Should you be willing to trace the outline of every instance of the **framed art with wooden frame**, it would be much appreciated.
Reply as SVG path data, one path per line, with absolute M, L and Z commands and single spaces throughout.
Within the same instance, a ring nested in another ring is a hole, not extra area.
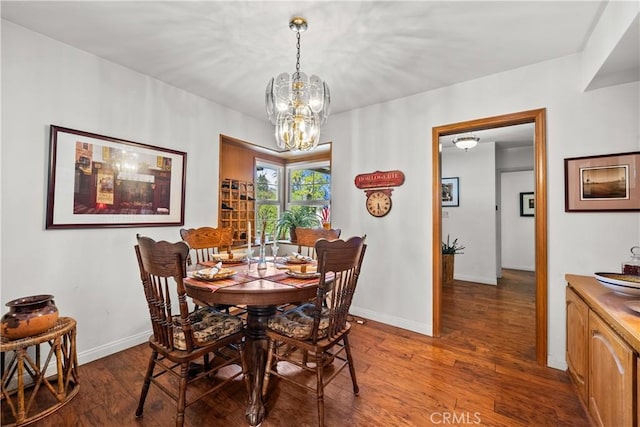
M 50 125 L 50 154 L 46 224 L 46 229 L 57 228 L 139 227 L 146 226 L 184 226 L 184 212 L 186 165 L 186 153 L 178 151 L 57 126 Z
M 535 201 L 534 192 L 520 192 L 520 217 L 533 217 L 535 212 Z
M 441 193 L 442 207 L 459 207 L 459 177 L 451 177 L 449 178 L 442 178 L 441 183 Z
M 588 211 L 640 211 L 640 152 L 630 152 L 613 154 L 564 159 L 565 179 L 565 212 Z

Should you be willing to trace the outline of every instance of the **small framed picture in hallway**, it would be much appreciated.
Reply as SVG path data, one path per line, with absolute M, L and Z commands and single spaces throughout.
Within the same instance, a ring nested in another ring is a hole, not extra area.
M 535 201 L 534 192 L 520 192 L 520 217 L 533 217 L 535 210 Z
M 459 206 L 459 177 L 450 177 L 448 178 L 442 178 L 441 183 L 441 189 L 442 207 L 455 207 Z

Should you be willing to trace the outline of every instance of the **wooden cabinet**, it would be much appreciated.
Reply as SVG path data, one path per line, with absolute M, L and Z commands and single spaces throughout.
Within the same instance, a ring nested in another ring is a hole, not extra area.
M 566 275 L 568 286 L 566 293 L 567 349 L 566 356 L 569 374 L 577 388 L 579 396 L 587 408 L 595 425 L 606 427 L 631 427 L 639 425 L 640 419 L 640 394 L 638 388 L 640 378 L 640 316 L 628 309 L 626 303 L 634 298 L 615 294 L 597 282 L 594 277 L 571 275 Z
M 249 238 L 254 241 L 253 236 L 255 236 L 255 188 L 253 182 L 226 178 L 221 180 L 221 185 L 219 199 L 220 203 L 219 212 L 219 227 L 232 227 L 234 230 L 234 245 L 246 244 Z M 251 223 L 251 236 L 248 236 L 248 224 Z
M 640 392 L 636 389 L 636 418 L 637 422 L 640 422 Z M 636 358 L 636 388 L 640 382 L 640 358 Z
M 569 288 L 566 289 L 566 303 L 567 341 L 566 359 L 568 367 L 568 371 L 578 390 L 579 396 L 583 402 L 587 402 L 588 394 L 589 352 L 588 353 L 589 337 L 589 309 L 585 302 Z
M 589 373 L 589 393 L 588 408 L 596 424 L 600 426 L 632 427 L 634 415 L 634 397 L 635 363 L 633 350 L 596 314 L 590 311 L 589 316 Z

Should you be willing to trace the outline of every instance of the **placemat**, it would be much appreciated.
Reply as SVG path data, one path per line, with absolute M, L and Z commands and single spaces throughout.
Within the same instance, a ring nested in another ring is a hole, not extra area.
M 307 279 L 297 278 L 291 276 L 285 273 L 281 273 L 274 275 L 265 279 L 275 282 L 301 288 L 308 286 L 317 285 L 319 284 L 319 277 L 312 277 Z M 324 279 L 328 281 L 333 279 L 333 273 L 328 273 Z
M 193 277 L 188 277 L 184 278 L 184 282 L 196 286 L 206 288 L 214 292 L 223 287 L 227 287 L 249 282 L 256 279 L 250 276 L 245 273 L 240 272 L 228 278 L 213 281 L 209 281 L 197 279 Z

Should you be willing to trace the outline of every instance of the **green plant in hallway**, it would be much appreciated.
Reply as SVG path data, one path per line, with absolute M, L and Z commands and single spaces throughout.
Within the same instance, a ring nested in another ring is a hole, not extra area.
M 450 242 L 450 238 L 448 234 L 447 236 L 447 240 L 446 242 L 442 242 L 442 254 L 462 254 L 464 253 L 459 251 L 466 249 L 464 248 L 466 247 L 459 244 L 458 245 L 458 240 L 457 238 L 452 241 L 454 242 Z

